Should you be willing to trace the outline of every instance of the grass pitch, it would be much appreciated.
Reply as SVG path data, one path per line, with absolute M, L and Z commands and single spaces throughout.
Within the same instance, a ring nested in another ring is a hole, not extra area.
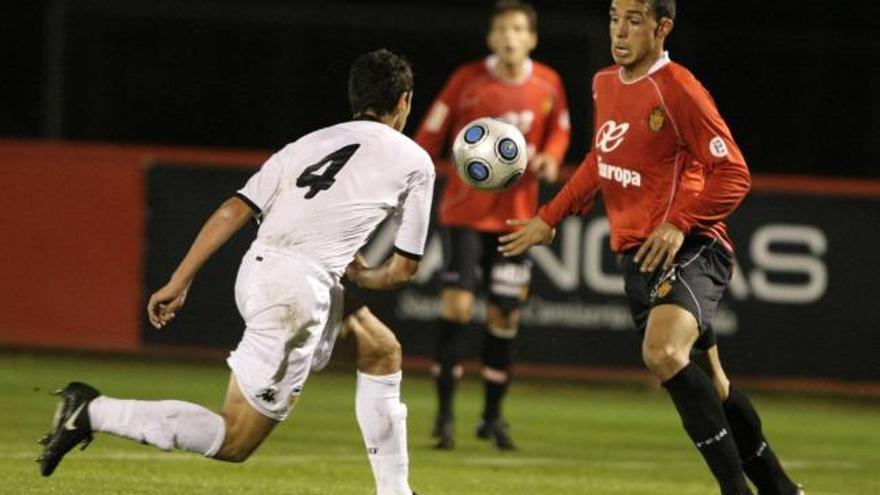
M 0 494 L 322 494 L 373 494 L 371 474 L 354 417 L 354 375 L 341 369 L 312 375 L 297 408 L 250 460 L 242 464 L 227 464 L 180 452 L 167 453 L 122 439 L 100 434 L 86 451 L 69 453 L 52 478 L 41 478 L 33 459 L 39 451 L 36 441 L 49 426 L 56 401 L 48 392 L 74 379 L 90 382 L 107 395 L 147 399 L 173 398 L 196 402 L 217 409 L 221 403 L 229 373 L 223 362 L 187 364 L 178 362 L 11 353 L 0 353 Z M 410 374 L 404 380 L 404 399 L 410 409 L 409 428 L 412 485 L 422 494 L 513 495 L 573 494 L 610 495 L 703 495 L 718 493 L 713 480 L 686 436 L 665 393 L 640 387 L 606 386 L 520 380 L 512 389 L 506 410 L 519 451 L 500 453 L 473 436 L 473 428 L 482 402 L 479 382 L 465 380 L 458 396 L 458 448 L 451 452 L 433 451 L 428 437 L 433 415 L 433 388 L 426 376 Z M 754 394 L 753 400 L 763 416 L 766 433 L 794 477 L 806 485 L 809 495 L 880 494 L 880 402 Z

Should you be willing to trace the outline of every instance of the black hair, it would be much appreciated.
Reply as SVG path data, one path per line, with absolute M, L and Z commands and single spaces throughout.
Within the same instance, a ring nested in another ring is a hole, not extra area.
M 675 0 L 650 0 L 651 8 L 657 21 L 659 21 L 665 17 L 674 21 L 676 13 L 676 4 Z
M 373 111 L 377 116 L 387 115 L 393 113 L 401 95 L 413 91 L 413 73 L 409 62 L 402 56 L 385 49 L 379 49 L 362 55 L 355 60 L 351 67 L 348 84 L 348 93 L 351 110 L 354 116 Z
M 513 12 L 518 12 L 523 14 L 527 17 L 530 31 L 536 34 L 537 30 L 537 13 L 534 7 L 529 3 L 518 0 L 498 0 L 495 4 L 489 19 L 491 29 L 491 23 L 498 17 Z

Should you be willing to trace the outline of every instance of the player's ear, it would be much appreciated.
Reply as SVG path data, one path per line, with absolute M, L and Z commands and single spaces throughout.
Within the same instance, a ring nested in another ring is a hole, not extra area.
M 661 18 L 655 31 L 655 35 L 656 37 L 664 39 L 669 36 L 672 30 L 674 25 L 674 21 L 667 17 Z
M 537 46 L 539 38 L 537 31 L 532 31 L 530 32 L 531 36 L 530 44 L 529 48 L 529 52 L 533 51 Z
M 406 111 L 411 105 L 413 91 L 407 91 L 403 93 L 402 92 L 399 98 L 397 104 L 397 111 L 402 112 Z

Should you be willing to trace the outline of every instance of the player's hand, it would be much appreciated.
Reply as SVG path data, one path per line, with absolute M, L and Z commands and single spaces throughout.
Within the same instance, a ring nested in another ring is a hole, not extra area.
M 187 296 L 190 284 L 171 281 L 153 294 L 148 302 L 147 311 L 150 322 L 155 328 L 159 329 L 165 326 L 176 317 L 176 312 L 183 306 Z
M 500 245 L 497 250 L 505 257 L 511 257 L 519 255 L 523 253 L 536 244 L 549 244 L 555 236 L 555 229 L 551 227 L 539 217 L 536 216 L 528 220 L 507 220 L 507 225 L 523 228 L 499 238 Z
M 559 174 L 559 164 L 557 160 L 549 154 L 543 153 L 536 153 L 530 160 L 528 165 L 531 171 L 540 179 L 548 183 L 554 183 L 558 180 Z
M 663 269 L 668 269 L 672 267 L 675 256 L 683 244 L 684 238 L 684 234 L 680 229 L 669 223 L 663 223 L 655 229 L 641 246 L 634 257 L 634 261 L 637 263 L 641 262 L 641 272 L 653 272 L 662 263 Z

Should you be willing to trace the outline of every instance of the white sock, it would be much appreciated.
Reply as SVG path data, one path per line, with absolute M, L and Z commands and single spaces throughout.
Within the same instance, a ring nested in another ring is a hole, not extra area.
M 175 448 L 202 454 L 208 457 L 214 456 L 221 449 L 225 435 L 225 423 L 221 416 L 201 406 L 186 402 L 173 400 L 155 401 L 123 400 L 100 396 L 90 403 L 88 409 L 89 418 L 93 430 L 128 438 L 146 444 L 151 444 L 165 451 Z
M 412 495 L 408 482 L 408 458 L 406 425 L 407 409 L 400 401 L 400 386 L 402 373 L 398 372 L 390 375 L 378 376 L 358 372 L 357 377 L 356 402 L 356 417 L 362 433 L 376 483 L 377 495 Z

